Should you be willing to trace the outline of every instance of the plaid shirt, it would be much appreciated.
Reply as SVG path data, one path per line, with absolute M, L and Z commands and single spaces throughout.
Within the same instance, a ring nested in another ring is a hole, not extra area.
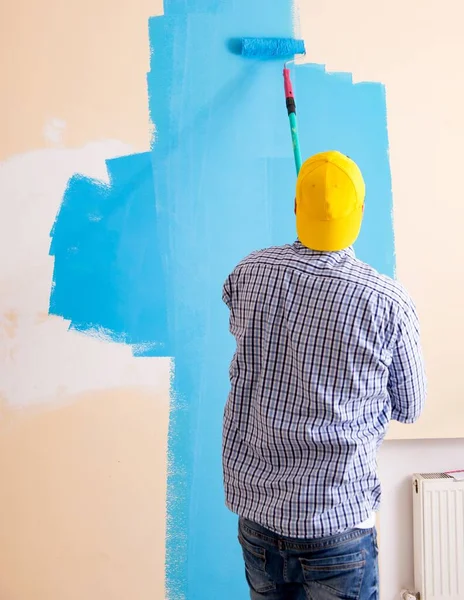
M 223 298 L 230 311 L 230 330 L 236 340 L 236 351 L 230 366 L 231 388 L 224 415 L 223 464 L 227 507 L 236 513 L 287 537 L 308 538 L 327 536 L 352 528 L 364 521 L 379 507 L 380 486 L 376 471 L 376 454 L 391 418 L 409 424 L 420 416 L 425 396 L 425 382 L 417 316 L 413 303 L 399 283 L 379 274 L 369 266 L 356 259 L 352 249 L 331 253 L 313 251 L 296 242 L 292 245 L 271 248 L 253 253 L 237 266 L 224 285 Z

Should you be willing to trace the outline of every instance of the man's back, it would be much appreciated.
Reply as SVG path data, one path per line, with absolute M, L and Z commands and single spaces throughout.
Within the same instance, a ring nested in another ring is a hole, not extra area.
M 351 248 L 337 252 L 315 252 L 297 242 L 292 245 L 273 248 L 254 253 L 242 261 L 226 281 L 223 298 L 230 310 L 230 328 L 237 341 L 237 350 L 230 366 L 231 390 L 225 412 L 223 461 L 227 504 L 231 510 L 284 536 L 306 538 L 327 536 L 357 526 L 378 507 L 380 488 L 376 473 L 376 453 L 391 418 L 405 422 L 413 422 L 421 412 L 425 393 L 424 378 L 417 319 L 413 304 L 399 284 L 381 275 L 355 258 Z

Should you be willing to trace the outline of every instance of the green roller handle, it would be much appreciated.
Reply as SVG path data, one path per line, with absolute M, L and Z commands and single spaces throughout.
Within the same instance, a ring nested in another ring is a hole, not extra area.
M 291 80 L 290 71 L 286 64 L 283 71 L 285 96 L 288 115 L 290 124 L 292 141 L 294 157 L 297 175 L 298 176 L 302 163 L 299 140 L 297 125 L 296 108 L 296 104 Z
M 294 157 L 296 169 L 297 176 L 298 176 L 302 163 L 298 132 L 297 125 L 297 118 L 295 112 L 291 112 L 289 115 L 289 121 L 290 125 L 293 148 Z

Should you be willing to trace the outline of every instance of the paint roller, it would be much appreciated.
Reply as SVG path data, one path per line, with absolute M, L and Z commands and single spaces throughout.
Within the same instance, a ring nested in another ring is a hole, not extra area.
M 305 54 L 305 46 L 303 40 L 288 38 L 242 38 L 240 41 L 240 54 L 245 57 L 254 59 L 263 60 L 288 59 L 285 63 L 283 72 L 285 96 L 290 126 L 296 170 L 298 175 L 300 170 L 302 161 L 298 134 L 296 112 L 296 105 L 291 78 L 290 71 L 288 67 L 294 60 L 295 55 L 301 54 Z

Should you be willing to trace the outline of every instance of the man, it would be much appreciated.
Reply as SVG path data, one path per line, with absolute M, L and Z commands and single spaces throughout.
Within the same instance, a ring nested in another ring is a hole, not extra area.
M 236 351 L 230 367 L 231 389 L 224 415 L 223 462 L 227 506 L 240 516 L 239 533 L 252 600 L 281 600 L 378 599 L 378 564 L 374 514 L 380 501 L 380 486 L 376 471 L 376 454 L 391 418 L 406 424 L 416 421 L 422 411 L 425 395 L 425 379 L 415 306 L 401 285 L 356 259 L 351 247 L 360 232 L 364 207 L 365 186 L 360 170 L 351 159 L 335 151 L 315 155 L 303 165 L 297 181 L 295 209 L 298 240 L 292 245 L 270 248 L 251 254 L 236 267 L 224 285 L 223 298 L 230 310 L 230 329 L 236 340 Z

